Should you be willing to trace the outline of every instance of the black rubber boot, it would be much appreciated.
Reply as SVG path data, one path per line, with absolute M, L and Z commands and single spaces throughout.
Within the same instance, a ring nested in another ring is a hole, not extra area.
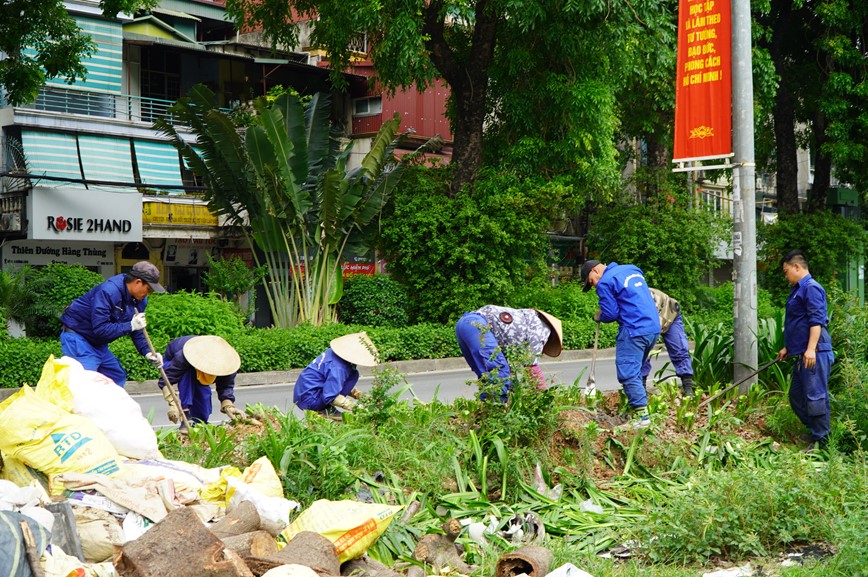
M 647 376 L 643 376 L 642 379 L 643 388 L 647 390 Z
M 682 396 L 686 398 L 693 397 L 693 386 L 692 375 L 686 375 L 680 377 L 682 382 Z

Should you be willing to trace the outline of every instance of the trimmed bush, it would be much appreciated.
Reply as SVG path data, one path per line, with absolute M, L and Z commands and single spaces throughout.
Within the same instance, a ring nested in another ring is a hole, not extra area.
M 28 274 L 25 285 L 27 305 L 23 314 L 27 335 L 32 338 L 57 337 L 61 330 L 60 315 L 73 301 L 104 281 L 103 276 L 78 265 L 50 264 L 38 269 L 34 269 Z
M 342 323 L 362 325 L 374 327 L 402 327 L 408 324 L 408 300 L 406 292 L 401 285 L 386 275 L 378 274 L 373 276 L 365 275 L 353 275 L 346 280 L 344 286 L 344 292 L 338 307 L 339 318 Z
M 59 340 L 13 338 L 15 339 L 0 339 L 0 381 L 0 388 L 13 388 L 28 384 L 34 387 L 39 380 L 43 366 L 50 356 L 61 357 L 61 350 Z

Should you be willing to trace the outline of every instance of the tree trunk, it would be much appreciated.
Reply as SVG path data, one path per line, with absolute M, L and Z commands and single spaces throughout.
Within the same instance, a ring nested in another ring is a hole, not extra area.
M 553 557 L 552 551 L 544 547 L 528 545 L 519 548 L 510 553 L 506 553 L 499 558 L 496 565 L 496 577 L 516 577 L 522 574 L 532 577 L 543 577 L 548 573 Z
M 267 557 L 278 553 L 278 547 L 274 537 L 266 531 L 262 530 L 258 530 L 234 536 L 228 536 L 221 539 L 226 548 L 233 550 L 242 558 L 251 557 Z
M 808 207 L 807 211 L 811 213 L 820 212 L 826 209 L 828 192 L 831 184 L 831 176 L 832 162 L 831 157 L 822 152 L 822 147 L 827 140 L 825 116 L 819 110 L 815 115 L 812 128 L 814 136 L 812 147 L 812 152 L 814 156 L 814 165 L 813 182 L 808 194 Z
M 246 533 L 259 530 L 261 523 L 259 515 L 254 505 L 248 501 L 244 501 L 219 521 L 210 527 L 211 532 L 221 539 Z
M 430 0 L 425 11 L 423 31 L 428 37 L 426 43 L 432 63 L 450 87 L 452 104 L 456 115 L 451 124 L 454 136 L 452 160 L 453 171 L 452 194 L 458 193 L 464 185 L 472 182 L 482 164 L 483 156 L 483 134 L 489 78 L 488 69 L 493 59 L 497 33 L 498 16 L 495 9 L 489 5 L 490 0 L 478 0 L 476 4 L 472 44 L 468 52 L 473 58 L 459 57 L 451 48 L 446 37 L 446 8 L 444 0 Z
M 777 206 L 780 213 L 795 214 L 800 212 L 797 181 L 797 147 L 795 133 L 795 114 L 794 103 L 785 78 L 786 72 L 778 72 L 781 76 L 781 84 L 775 99 L 774 114 L 774 125 L 777 163 L 776 174 Z

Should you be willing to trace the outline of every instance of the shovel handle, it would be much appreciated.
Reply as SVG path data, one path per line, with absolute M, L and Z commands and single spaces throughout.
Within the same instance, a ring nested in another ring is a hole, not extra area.
M 159 369 L 166 386 L 169 390 L 171 394 L 173 402 L 176 404 L 184 427 L 189 430 L 190 426 L 183 408 L 178 394 L 175 390 L 174 386 L 170 381 L 162 365 Z M 151 352 L 156 355 L 156 351 L 147 331 L 146 328 L 141 329 Z
M 598 344 L 600 329 L 600 321 L 596 321 L 596 326 L 592 358 L 589 375 L 585 387 L 586 391 L 595 388 L 595 367 Z

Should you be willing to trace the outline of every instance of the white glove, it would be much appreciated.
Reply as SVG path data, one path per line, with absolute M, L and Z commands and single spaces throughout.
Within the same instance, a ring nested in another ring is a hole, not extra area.
M 145 329 L 147 324 L 146 318 L 144 313 L 140 312 L 140 313 L 135 314 L 131 321 L 131 330 L 134 331 Z
M 232 419 L 232 420 L 236 420 L 245 416 L 234 404 L 230 399 L 226 399 L 221 402 L 221 411 Z
M 145 356 L 149 363 L 158 368 L 163 368 L 163 357 L 161 353 L 155 352 L 148 352 Z
M 351 392 L 349 394 L 352 398 L 357 400 L 362 398 L 363 394 L 359 389 L 355 388 L 353 388 Z
M 350 412 L 357 406 L 357 401 L 353 398 L 342 395 L 337 395 L 331 404 L 336 407 Z

